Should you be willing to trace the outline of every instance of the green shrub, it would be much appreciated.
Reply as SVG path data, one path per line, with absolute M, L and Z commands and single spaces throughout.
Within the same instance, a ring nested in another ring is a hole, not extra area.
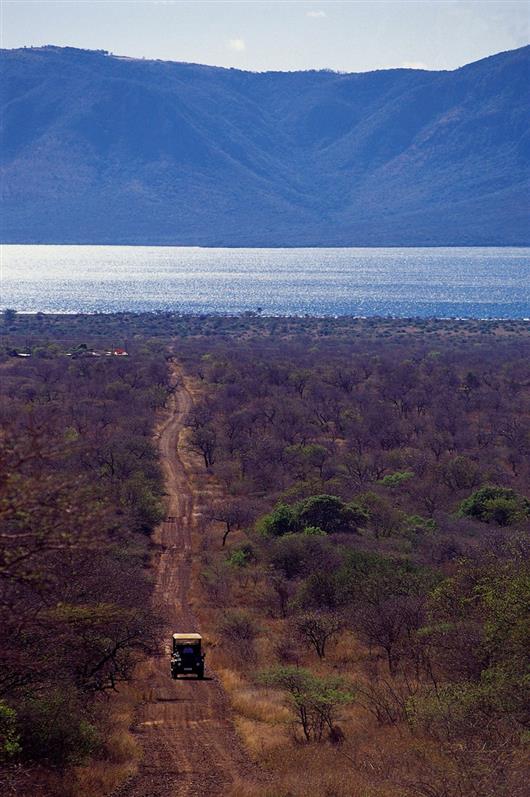
M 302 530 L 302 534 L 308 536 L 326 536 L 326 532 L 318 526 L 307 526 Z
M 325 534 L 288 534 L 275 540 L 271 541 L 267 549 L 267 557 L 274 570 L 281 572 L 285 578 L 291 579 L 306 575 L 326 567 L 330 564 L 330 558 L 334 556 L 332 546 Z
M 17 729 L 17 719 L 16 712 L 2 701 L 0 701 L 0 762 L 4 762 L 12 758 L 20 752 L 20 738 Z
M 228 557 L 228 562 L 232 567 L 239 568 L 245 567 L 255 559 L 255 555 L 254 550 L 251 544 L 247 543 L 232 550 Z
M 485 746 L 497 745 L 499 736 L 506 736 L 506 726 L 511 724 L 513 729 L 522 729 L 525 723 L 529 679 L 517 677 L 507 669 L 497 667 L 483 671 L 479 682 L 465 681 L 439 686 L 437 690 L 424 690 L 408 700 L 406 709 L 408 722 L 413 728 L 417 727 L 439 741 L 450 741 L 454 739 L 473 738 L 480 739 Z
M 295 511 L 298 523 L 301 527 L 316 526 L 328 533 L 356 531 L 358 526 L 363 525 L 367 519 L 367 513 L 355 504 L 346 504 L 338 497 L 324 494 L 310 497 L 295 505 Z
M 257 526 L 259 532 L 267 536 L 281 536 L 296 531 L 297 521 L 294 508 L 285 504 L 278 504 L 270 514 L 264 516 L 258 523 Z
M 415 473 L 411 471 L 407 471 L 399 472 L 400 471 L 384 476 L 378 483 L 386 487 L 393 488 L 393 489 L 398 488 L 402 484 L 407 481 L 414 477 Z
M 331 734 L 339 707 L 351 703 L 354 698 L 353 694 L 347 687 L 342 679 L 333 676 L 318 677 L 306 669 L 292 666 L 277 666 L 261 673 L 258 677 L 258 683 L 284 692 L 286 704 L 292 713 L 295 725 L 301 728 L 305 741 L 321 741 L 326 730 Z
M 347 588 L 342 577 L 342 571 L 330 570 L 313 572 L 300 586 L 297 593 L 295 602 L 296 606 L 303 610 L 314 609 L 335 610 L 344 605 L 348 596 Z
M 336 496 L 323 494 L 308 497 L 290 506 L 285 504 L 278 504 L 273 511 L 260 520 L 257 527 L 260 532 L 268 536 L 280 536 L 290 533 L 302 532 L 307 528 L 316 528 L 326 533 L 347 532 L 354 532 L 367 523 L 369 516 L 368 511 L 354 502 L 346 503 Z
M 461 502 L 458 513 L 461 516 L 471 517 L 486 523 L 495 522 L 499 525 L 504 526 L 511 525 L 530 516 L 530 501 L 517 493 L 512 489 L 489 485 L 481 488 Z

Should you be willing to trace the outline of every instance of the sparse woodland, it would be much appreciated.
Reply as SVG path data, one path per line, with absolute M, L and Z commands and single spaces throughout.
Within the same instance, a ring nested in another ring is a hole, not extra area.
M 17 795 L 43 771 L 56 773 L 66 795 L 65 777 L 83 761 L 109 756 L 109 695 L 130 679 L 136 662 L 157 646 L 157 619 L 150 610 L 149 533 L 163 515 L 163 488 L 151 436 L 156 416 L 168 396 L 165 348 L 169 341 L 195 386 L 195 405 L 187 421 L 186 446 L 193 466 L 200 513 L 194 573 L 194 601 L 207 642 L 207 664 L 215 668 L 232 700 L 238 731 L 267 778 L 259 797 L 351 797 L 523 797 L 525 746 L 528 736 L 528 660 L 530 484 L 530 340 L 524 323 L 373 321 L 131 317 L 95 317 L 64 319 L 11 318 L 0 364 L 2 379 L 1 427 L 3 439 L 1 601 L 2 653 L 0 728 L 6 783 Z M 64 353 L 82 340 L 95 347 L 118 329 L 131 356 L 91 358 L 82 349 L 68 359 Z M 15 349 L 32 353 L 28 359 L 6 356 Z
M 136 663 L 157 645 L 157 619 L 148 607 L 151 587 L 148 565 L 149 532 L 163 516 L 162 483 L 152 436 L 155 411 L 166 402 L 168 369 L 161 349 L 137 347 L 129 358 L 86 359 L 82 351 L 70 358 L 59 347 L 46 345 L 35 349 L 31 359 L 2 358 L 0 424 L 2 438 L 0 599 L 2 665 L 0 679 L 0 739 L 4 766 L 3 792 L 57 794 L 62 772 L 74 795 L 84 791 L 67 772 L 90 757 L 122 755 L 111 747 L 110 694 L 130 680 Z
M 475 338 L 454 343 L 441 339 L 433 346 L 417 340 L 368 344 L 361 339 L 255 339 L 234 345 L 203 340 L 186 343 L 186 368 L 195 375 L 203 396 L 189 418 L 189 445 L 213 487 L 203 499 L 204 540 L 198 603 L 211 605 L 202 615 L 212 637 L 212 658 L 232 697 L 241 733 L 264 768 L 274 773 L 274 795 L 417 795 L 422 797 L 511 796 L 524 794 L 524 748 L 528 726 L 527 669 L 529 599 L 528 532 L 530 525 L 530 374 L 527 344 L 498 339 L 490 346 Z

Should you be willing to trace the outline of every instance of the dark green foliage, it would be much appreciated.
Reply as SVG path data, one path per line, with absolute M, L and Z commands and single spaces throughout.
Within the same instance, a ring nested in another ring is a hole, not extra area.
M 297 516 L 294 508 L 285 504 L 278 504 L 272 512 L 262 518 L 258 524 L 258 528 L 262 533 L 272 536 L 282 536 L 286 534 L 295 532 L 298 527 Z
M 443 580 L 430 595 L 429 622 L 420 633 L 431 658 L 448 683 L 441 688 L 425 689 L 409 703 L 409 718 L 438 740 L 447 741 L 464 738 L 491 751 L 496 750 L 500 739 L 517 738 L 528 724 L 528 651 L 530 647 L 530 574 L 528 562 L 516 557 L 502 564 L 493 562 L 478 565 L 469 560 L 462 562 L 453 577 Z
M 513 706 L 511 697 L 506 690 L 506 683 L 497 678 L 485 678 L 482 683 L 464 682 L 444 685 L 437 690 L 426 690 L 409 700 L 407 704 L 408 719 L 413 728 L 419 728 L 440 743 L 454 742 L 463 738 L 471 738 L 482 743 L 488 750 L 502 736 L 501 727 L 503 717 Z
M 357 531 L 358 527 L 365 525 L 369 514 L 355 503 L 345 504 L 339 497 L 328 495 L 317 495 L 309 498 L 297 504 L 295 509 L 298 523 L 301 527 L 315 526 L 329 533 Z
M 307 529 L 317 529 L 329 534 L 338 532 L 347 533 L 354 532 L 366 524 L 369 516 L 367 511 L 354 502 L 346 503 L 336 496 L 323 494 L 312 496 L 291 506 L 284 504 L 277 505 L 274 510 L 259 521 L 258 528 L 262 533 L 273 536 L 281 536 L 288 533 L 307 531 Z
M 41 697 L 29 698 L 20 705 L 18 713 L 22 753 L 24 760 L 39 760 L 61 769 L 68 765 L 80 763 L 95 750 L 100 742 L 96 727 L 87 720 L 85 711 L 76 698 L 75 694 L 61 690 L 55 690 Z
M 301 533 L 307 536 L 325 536 L 326 532 L 321 528 L 317 526 L 305 526 Z
M 135 473 L 121 486 L 122 502 L 129 510 L 133 518 L 133 528 L 148 535 L 156 525 L 162 521 L 165 512 L 160 493 L 160 485 L 157 479 L 156 469 L 154 478 L 144 470 Z M 154 452 L 150 451 L 150 459 L 155 460 Z
M 474 493 L 460 504 L 459 515 L 471 517 L 486 523 L 494 522 L 501 526 L 511 525 L 530 516 L 530 500 L 516 493 L 513 489 L 494 486 L 485 486 Z
M 228 557 L 228 561 L 230 565 L 236 568 L 243 568 L 256 561 L 256 555 L 253 547 L 251 543 L 246 543 L 233 549 Z
M 348 599 L 348 581 L 342 569 L 331 571 L 327 570 L 314 572 L 304 580 L 297 594 L 296 604 L 303 609 L 325 609 L 331 611 L 337 610 L 346 604 Z

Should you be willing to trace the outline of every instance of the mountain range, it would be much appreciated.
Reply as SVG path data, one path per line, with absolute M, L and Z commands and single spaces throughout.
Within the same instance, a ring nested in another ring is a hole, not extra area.
M 530 46 L 498 54 L 450 72 L 399 68 L 358 74 L 323 71 L 257 73 L 186 63 L 133 59 L 96 51 L 50 46 L 1 51 L 1 241 L 18 243 L 160 244 L 218 246 L 367 246 L 530 245 L 530 131 Z

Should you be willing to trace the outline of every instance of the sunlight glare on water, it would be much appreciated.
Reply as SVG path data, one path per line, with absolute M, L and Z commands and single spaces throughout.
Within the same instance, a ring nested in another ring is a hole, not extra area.
M 530 318 L 530 248 L 405 248 L 243 249 L 176 247 L 6 245 L 2 246 L 2 305 L 23 312 L 69 312 L 172 311 L 188 313 L 238 313 L 260 307 L 266 315 L 323 315 Z

